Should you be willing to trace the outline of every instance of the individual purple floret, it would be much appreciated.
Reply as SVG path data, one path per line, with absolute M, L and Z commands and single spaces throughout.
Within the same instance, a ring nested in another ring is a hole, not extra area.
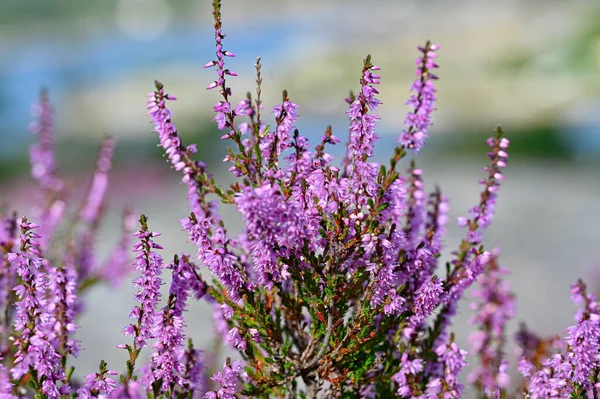
M 435 94 L 436 90 L 433 83 L 438 77 L 430 71 L 438 67 L 435 60 L 439 46 L 427 42 L 425 47 L 419 46 L 418 49 L 423 53 L 417 60 L 416 79 L 411 87 L 413 93 L 405 104 L 411 106 L 411 111 L 408 113 L 404 122 L 407 128 L 400 136 L 398 141 L 405 147 L 412 149 L 416 152 L 421 149 L 426 138 L 428 129 L 431 123 L 431 117 L 436 99 Z

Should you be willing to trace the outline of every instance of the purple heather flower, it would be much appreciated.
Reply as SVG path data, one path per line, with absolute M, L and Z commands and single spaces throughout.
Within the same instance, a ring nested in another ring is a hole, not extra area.
M 228 339 L 228 334 L 230 330 L 229 325 L 227 321 L 224 317 L 223 313 L 219 305 L 216 302 L 213 306 L 212 316 L 214 324 L 215 329 L 217 333 L 217 337 L 221 339 L 224 342 L 230 343 Z
M 424 322 L 431 314 L 439 302 L 443 291 L 442 282 L 435 277 L 429 281 L 420 286 L 415 293 L 414 303 L 412 311 L 413 311 L 413 315 L 410 320 L 411 324 L 415 325 Z
M 237 391 L 237 385 L 239 378 L 245 374 L 243 370 L 243 361 L 238 361 L 232 362 L 228 359 L 224 362 L 223 371 L 218 371 L 213 374 L 212 380 L 220 386 L 217 391 L 210 391 L 205 394 L 204 399 L 235 399 Z
M 491 186 L 498 189 L 499 183 L 495 176 L 503 166 L 507 155 L 505 151 L 508 145 L 508 141 L 502 137 L 502 131 L 498 127 L 496 136 L 490 138 L 486 141 L 493 149 L 488 154 L 492 164 L 483 169 L 488 175 L 488 179 L 482 179 L 481 183 L 485 186 L 481 194 L 480 203 L 469 211 L 472 218 L 465 221 L 461 219 L 460 223 L 468 226 L 467 238 L 463 242 L 460 252 L 454 252 L 455 258 L 452 262 L 454 267 L 447 281 L 448 289 L 448 294 L 442 302 L 456 301 L 461 298 L 465 290 L 471 286 L 484 269 L 491 257 L 490 253 L 486 251 L 482 252 L 475 247 L 481 242 L 482 231 L 490 224 L 497 195 L 497 190 L 490 190 Z
M 221 304 L 220 306 L 221 308 L 223 317 L 228 320 L 229 319 L 233 317 L 234 312 L 232 308 L 226 304 Z
M 542 363 L 542 368 L 533 374 L 529 378 L 527 389 L 530 398 L 535 399 L 543 399 L 551 397 L 555 397 L 570 398 L 570 390 L 568 381 L 571 371 L 571 367 L 570 363 L 566 361 L 562 355 L 556 354 Z M 522 361 L 520 365 L 520 370 L 525 371 L 529 371 Z
M 227 342 L 240 351 L 245 351 L 247 344 L 246 340 L 242 337 L 237 327 L 233 327 L 227 334 Z
M 119 374 L 114 371 L 107 369 L 105 361 L 101 361 L 100 366 L 100 372 L 90 374 L 85 377 L 85 381 L 82 387 L 77 390 L 77 396 L 85 399 L 99 397 L 116 397 L 111 395 L 115 391 L 116 383 L 110 376 L 115 376 Z
M 376 181 L 377 165 L 366 161 L 372 156 L 374 144 L 378 137 L 375 131 L 376 121 L 380 117 L 376 114 L 368 111 L 375 112 L 380 102 L 375 96 L 378 92 L 372 85 L 380 84 L 379 77 L 371 72 L 381 69 L 371 64 L 370 55 L 364 62 L 361 80 L 361 90 L 357 97 L 352 103 L 347 113 L 350 118 L 350 136 L 347 151 L 347 157 L 350 161 L 350 174 L 351 178 L 348 187 L 350 196 L 357 198 L 355 202 L 359 208 L 367 205 L 367 198 L 375 195 L 377 188 Z
M 205 165 L 203 163 L 191 160 L 190 155 L 196 152 L 195 146 L 184 146 L 176 128 L 171 119 L 172 113 L 166 106 L 166 100 L 177 100 L 174 96 L 165 93 L 163 86 L 160 82 L 155 81 L 156 90 L 148 95 L 148 113 L 154 125 L 154 131 L 159 134 L 160 146 L 164 148 L 166 156 L 174 169 L 183 172 L 182 182 L 188 187 L 188 201 L 193 212 L 198 216 L 204 214 L 204 210 L 201 206 L 201 200 L 198 193 L 199 189 L 196 179 L 198 174 L 203 171 Z
M 477 313 L 469 321 L 478 329 L 469 335 L 469 340 L 472 345 L 472 352 L 478 355 L 480 362 L 469 376 L 469 380 L 475 383 L 480 390 L 490 395 L 499 395 L 500 391 L 508 386 L 508 377 L 506 370 L 507 365 L 503 359 L 503 345 L 506 339 L 505 332 L 507 322 L 514 317 L 516 309 L 516 302 L 508 282 L 501 277 L 509 272 L 497 264 L 498 251 L 495 251 L 487 267 L 486 272 L 479 276 L 477 289 L 473 290 L 472 295 L 476 299 L 469 307 Z
M 39 102 L 32 107 L 32 114 L 36 119 L 30 126 L 31 131 L 38 136 L 39 142 L 30 148 L 30 156 L 32 168 L 31 174 L 38 182 L 43 189 L 53 192 L 61 192 L 65 183 L 56 175 L 56 165 L 54 149 L 54 110 L 49 100 L 47 92 L 43 90 Z
M 81 217 L 86 223 L 93 225 L 97 223 L 99 219 L 108 185 L 108 173 L 111 167 L 111 162 L 115 145 L 115 139 L 109 136 L 105 138 L 99 151 L 96 169 L 88 192 L 86 200 L 80 212 Z
M 192 265 L 188 261 L 188 256 L 184 255 L 176 257 L 174 262 L 169 266 L 173 272 L 168 304 L 163 308 L 162 312 L 156 315 L 156 323 L 154 328 L 153 335 L 158 341 L 152 346 L 156 351 L 152 357 L 150 382 L 162 380 L 161 390 L 169 392 L 171 384 L 184 385 L 183 376 L 185 372 L 185 365 L 181 358 L 181 354 L 184 350 L 183 344 L 185 339 L 183 313 L 186 309 L 186 302 L 190 292 L 195 291 L 196 281 Z
M 258 282 L 269 290 L 274 284 L 285 280 L 290 276 L 286 265 L 278 261 L 278 257 L 286 258 L 290 255 L 293 248 L 301 248 L 307 233 L 303 227 L 304 221 L 297 205 L 290 201 L 286 201 L 284 196 L 279 192 L 277 188 L 269 183 L 265 183 L 259 188 L 246 188 L 236 199 L 237 206 L 246 224 L 246 234 L 249 240 L 254 243 L 251 248 L 254 265 L 254 270 L 257 274 Z
M 47 275 L 42 271 L 48 267 L 46 260 L 40 257 L 38 235 L 32 231 L 40 226 L 28 222 L 24 216 L 21 221 L 21 245 L 19 253 L 9 253 L 7 257 L 15 271 L 21 279 L 22 283 L 13 288 L 19 300 L 15 303 L 16 311 L 13 325 L 18 334 L 13 338 L 17 349 L 11 371 L 13 379 L 18 380 L 30 371 L 36 370 L 38 382 L 42 383 L 42 391 L 51 398 L 58 398 L 60 393 L 66 393 L 70 388 L 68 384 L 64 384 L 59 388 L 57 383 L 65 380 L 65 374 L 60 361 L 61 356 L 52 344 L 50 340 L 44 319 L 50 311 L 46 297 L 48 288 Z
M 272 113 L 276 117 L 277 126 L 275 132 L 268 132 L 261 141 L 260 146 L 263 159 L 270 159 L 273 161 L 277 160 L 280 154 L 290 147 L 292 142 L 292 133 L 297 116 L 297 111 L 298 105 L 290 102 L 286 92 L 284 90 L 284 100 L 282 104 L 273 106 Z
M 8 399 L 17 399 L 18 397 L 13 394 L 13 385 L 10 381 L 9 373 L 7 369 L 0 363 L 0 397 Z
M 435 94 L 436 90 L 432 81 L 438 78 L 431 71 L 439 66 L 434 62 L 437 55 L 435 52 L 439 47 L 428 42 L 425 47 L 418 46 L 422 54 L 417 60 L 417 67 L 416 74 L 417 78 L 411 86 L 413 93 L 405 104 L 411 106 L 411 111 L 408 113 L 404 122 L 407 128 L 400 136 L 398 141 L 404 146 L 412 149 L 416 152 L 421 149 L 426 138 L 428 129 L 431 124 L 431 117 L 436 99 Z
M 406 183 L 406 190 L 407 194 L 406 203 L 406 217 L 407 223 L 405 229 L 407 240 L 406 245 L 406 249 L 410 251 L 414 251 L 421 241 L 422 232 L 425 226 L 426 218 L 426 204 L 427 200 L 422 177 L 422 169 L 416 169 L 413 161 L 413 163 L 408 171 L 409 177 Z
M 449 343 L 438 346 L 435 351 L 438 357 L 438 362 L 442 362 L 444 369 L 443 378 L 437 378 L 432 380 L 427 384 L 426 395 L 427 398 L 438 398 L 439 394 L 443 393 L 443 399 L 451 399 L 460 398 L 462 394 L 463 385 L 458 382 L 458 376 L 466 364 L 466 358 L 467 352 L 459 348 L 454 341 Z
M 409 360 L 408 353 L 403 353 L 400 360 L 400 369 L 397 373 L 392 376 L 392 380 L 398 385 L 397 394 L 400 397 L 408 398 L 413 397 L 413 393 L 409 383 L 408 378 L 411 375 L 415 375 L 423 371 L 423 359 L 418 359 Z
M 585 392 L 591 392 L 592 388 L 591 378 L 600 366 L 600 316 L 597 312 L 598 306 L 594 296 L 586 293 L 586 286 L 581 281 L 572 287 L 572 298 L 576 304 L 585 306 L 583 310 L 576 313 L 577 324 L 567 328 L 564 341 L 567 345 L 566 354 L 558 353 L 541 362 L 541 369 L 536 370 L 529 360 L 522 358 L 519 363 L 519 370 L 528 381 L 528 391 L 532 399 L 551 397 L 568 397 L 581 388 Z M 578 388 L 573 384 L 578 384 Z
M 74 266 L 67 255 L 66 263 L 64 267 L 54 267 L 49 269 L 48 276 L 48 286 L 49 292 L 47 308 L 48 312 L 46 324 L 46 328 L 49 334 L 49 339 L 62 356 L 70 354 L 77 358 L 79 350 L 79 341 L 75 340 L 73 337 L 78 327 L 75 323 L 75 318 L 79 301 L 76 293 L 77 289 L 77 277 Z
M 146 340 L 153 338 L 153 330 L 156 314 L 156 307 L 161 296 L 160 291 L 160 287 L 162 283 L 160 276 L 162 272 L 162 257 L 152 250 L 163 248 L 151 239 L 160 235 L 159 233 L 149 231 L 147 225 L 147 219 L 144 215 L 140 218 L 141 228 L 138 232 L 133 235 L 140 240 L 134 245 L 134 250 L 137 254 L 134 263 L 136 269 L 140 271 L 141 275 L 133 280 L 133 284 L 137 289 L 133 299 L 141 304 L 133 308 L 129 315 L 138 321 L 136 325 L 131 324 L 123 328 L 124 335 L 134 336 L 134 344 L 136 348 L 142 348 L 147 345 Z
M 40 205 L 36 207 L 35 211 L 41 224 L 40 238 L 41 250 L 46 249 L 58 224 L 62 218 L 65 208 L 65 203 L 63 199 L 64 181 L 58 177 L 54 148 L 54 113 L 46 91 L 43 91 L 37 104 L 32 107 L 32 113 L 36 120 L 31 123 L 30 130 L 39 137 L 37 143 L 31 146 L 30 151 L 31 174 L 40 186 L 41 192 Z
M 203 218 L 198 216 L 194 216 L 180 221 L 183 229 L 187 231 L 192 242 L 198 246 L 198 258 L 201 262 L 201 264 L 207 266 L 218 279 L 224 285 L 229 289 L 229 293 L 234 300 L 239 299 L 240 291 L 244 286 L 245 282 L 240 271 L 235 264 L 237 258 L 227 250 L 225 243 L 229 242 L 224 229 L 221 225 L 213 226 L 213 218 L 207 217 Z M 212 229 L 212 238 L 208 235 Z
M 180 360 L 184 363 L 185 368 L 185 372 L 183 376 L 183 382 L 186 390 L 193 393 L 192 397 L 196 398 L 205 393 L 208 385 L 208 379 L 205 373 L 205 365 L 203 352 L 194 348 L 190 339 L 186 351 L 182 353 Z
M 143 389 L 142 381 L 138 380 L 130 380 L 123 384 L 119 384 L 108 398 L 115 399 L 146 399 L 148 394 L 144 393 L 140 393 L 142 387 Z
M 468 219 L 463 217 L 459 218 L 459 225 L 469 227 L 468 240 L 471 244 L 476 245 L 481 242 L 481 231 L 486 229 L 491 222 L 497 198 L 497 193 L 500 181 L 504 180 L 500 170 L 505 167 L 508 155 L 505 150 L 508 148 L 509 141 L 501 136 L 500 132 L 496 137 L 489 138 L 487 141 L 492 150 L 488 154 L 492 164 L 483 168 L 483 172 L 488 174 L 488 178 L 480 181 L 481 184 L 485 186 L 481 196 L 481 200 L 479 204 L 469 210 L 472 219 Z
M 595 373 L 594 369 L 599 367 L 600 363 L 599 359 L 600 355 L 600 315 L 596 314 L 591 314 L 588 319 L 579 321 L 577 325 L 568 327 L 566 334 L 565 341 L 571 349 L 568 356 L 573 368 L 572 380 L 577 383 L 581 384 L 585 389 L 590 388 L 590 376 Z
M 217 114 L 214 119 L 220 130 L 228 128 L 230 132 L 221 138 L 228 138 L 235 134 L 233 121 L 235 114 L 232 110 L 229 98 L 231 95 L 231 89 L 226 86 L 226 75 L 233 76 L 237 76 L 236 73 L 225 68 L 225 57 L 236 57 L 233 53 L 223 49 L 223 41 L 226 36 L 222 31 L 220 1 L 214 3 L 214 7 L 213 11 L 216 49 L 216 59 L 206 64 L 205 67 L 217 66 L 217 71 L 218 79 L 209 85 L 206 90 L 210 90 L 219 87 L 221 95 L 223 96 L 223 101 L 219 101 L 213 108 Z

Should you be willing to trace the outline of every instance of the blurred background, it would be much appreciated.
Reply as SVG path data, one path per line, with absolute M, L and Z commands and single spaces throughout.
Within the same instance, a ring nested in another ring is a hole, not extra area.
M 510 161 L 493 225 L 486 233 L 486 245 L 502 247 L 502 264 L 511 270 L 510 279 L 519 301 L 518 314 L 511 331 L 525 318 L 531 327 L 546 334 L 561 333 L 571 321 L 574 309 L 569 300 L 569 285 L 579 277 L 592 278 L 600 265 L 600 86 L 600 2 L 589 0 L 486 1 L 482 0 L 326 1 L 224 0 L 223 8 L 225 48 L 238 55 L 227 63 L 240 77 L 229 79 L 236 103 L 254 88 L 254 61 L 260 55 L 263 63 L 263 94 L 266 111 L 281 100 L 281 90 L 287 88 L 291 99 L 300 105 L 300 132 L 315 141 L 331 123 L 335 134 L 344 140 L 348 124 L 344 97 L 357 87 L 363 58 L 368 52 L 382 69 L 381 100 L 377 161 L 386 160 L 403 125 L 408 90 L 414 77 L 416 46 L 429 39 L 440 45 L 438 100 L 429 142 L 417 158 L 430 190 L 438 183 L 451 200 L 448 255 L 463 236 L 454 221 L 478 201 L 480 168 L 487 162 L 485 140 L 500 123 L 511 141 Z M 9 204 L 21 214 L 29 212 L 34 184 L 29 175 L 27 148 L 35 139 L 29 131 L 30 107 L 45 86 L 55 107 L 60 172 L 69 181 L 74 205 L 94 166 L 95 151 L 105 133 L 118 138 L 108 199 L 109 211 L 102 227 L 101 254 L 107 254 L 117 240 L 121 210 L 126 204 L 149 216 L 151 229 L 164 233 L 160 240 L 167 260 L 177 251 L 193 252 L 177 222 L 188 213 L 184 187 L 179 184 L 179 175 L 165 166 L 145 112 L 145 97 L 158 78 L 179 101 L 171 103 L 176 123 L 186 142 L 198 142 L 199 154 L 218 178 L 227 174 L 221 162 L 226 146 L 212 122 L 212 105 L 219 99 L 217 91 L 204 91 L 216 73 L 201 66 L 215 57 L 210 0 L 64 0 L 53 2 L 0 0 L 0 203 Z M 82 321 L 79 335 L 84 347 L 77 364 L 79 376 L 95 371 L 100 357 L 108 361 L 111 368 L 120 370 L 125 356 L 113 347 L 127 341 L 119 332 L 132 305 L 129 284 L 115 292 L 99 285 L 85 294 L 88 312 Z M 212 345 L 214 334 L 208 306 L 192 306 L 188 332 L 201 345 Z M 455 329 L 466 348 L 466 322 L 471 314 L 465 303 Z M 226 219 L 236 220 L 231 209 L 225 210 Z M 333 155 L 341 156 L 342 146 Z

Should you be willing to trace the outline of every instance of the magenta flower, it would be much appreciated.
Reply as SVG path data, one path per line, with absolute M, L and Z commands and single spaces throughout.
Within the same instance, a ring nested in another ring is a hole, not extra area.
M 411 87 L 412 94 L 406 103 L 413 109 L 408 113 L 404 122 L 407 128 L 400 136 L 398 141 L 405 147 L 412 149 L 416 152 L 421 149 L 426 138 L 428 129 L 431 123 L 431 117 L 436 99 L 435 94 L 436 91 L 433 82 L 438 77 L 430 71 L 439 67 L 435 62 L 437 55 L 435 52 L 440 47 L 427 42 L 426 46 L 417 48 L 423 53 L 417 60 L 417 69 L 416 74 L 417 78 Z
M 131 324 L 123 328 L 123 334 L 134 337 L 134 348 L 142 348 L 147 346 L 147 340 L 154 338 L 153 332 L 156 314 L 156 307 L 161 296 L 160 291 L 162 280 L 160 276 L 162 272 L 162 257 L 153 250 L 163 248 L 151 239 L 160 235 L 160 233 L 152 232 L 148 230 L 147 219 L 143 214 L 140 219 L 141 227 L 139 231 L 133 235 L 140 240 L 135 244 L 133 251 L 137 253 L 134 263 L 136 269 L 140 271 L 141 275 L 132 281 L 137 290 L 134 295 L 134 301 L 139 302 L 131 311 L 129 315 L 136 320 L 136 324 Z
M 39 102 L 32 107 L 32 113 L 36 120 L 30 124 L 31 131 L 37 136 L 38 140 L 30 149 L 31 174 L 40 186 L 40 196 L 35 211 L 41 223 L 40 238 L 41 249 L 46 249 L 56 228 L 61 220 L 65 211 L 64 192 L 64 181 L 58 176 L 54 148 L 55 133 L 54 128 L 54 112 L 47 93 L 44 89 L 41 94 Z
M 184 350 L 184 341 L 185 337 L 183 313 L 187 306 L 186 302 L 190 293 L 195 293 L 198 279 L 195 272 L 194 265 L 190 264 L 186 255 L 176 257 L 173 263 L 168 266 L 173 272 L 168 304 L 156 316 L 156 323 L 154 327 L 153 335 L 157 340 L 153 347 L 155 349 L 150 366 L 147 381 L 151 383 L 160 380 L 160 390 L 172 393 L 175 385 L 184 386 L 185 382 L 183 378 L 185 371 L 185 366 L 181 354 Z M 200 280 L 201 285 L 205 284 Z
M 108 173 L 110 170 L 112 157 L 115 146 L 115 139 L 109 136 L 104 139 L 98 155 L 97 165 L 88 192 L 86 200 L 80 212 L 80 217 L 88 224 L 93 225 L 97 223 L 99 219 L 108 185 Z
M 58 398 L 62 394 L 69 392 L 70 386 L 65 383 L 65 373 L 60 361 L 61 357 L 51 342 L 45 319 L 51 312 L 47 299 L 48 283 L 48 278 L 44 270 L 49 267 L 46 260 L 40 257 L 39 242 L 35 241 L 40 237 L 33 230 L 39 228 L 37 224 L 29 223 L 24 216 L 20 223 L 21 233 L 21 241 L 20 252 L 6 255 L 12 267 L 21 279 L 22 283 L 13 288 L 19 300 L 15 303 L 16 309 L 14 328 L 18 333 L 13 340 L 17 349 L 11 374 L 13 379 L 18 380 L 31 371 L 35 371 L 37 375 L 34 382 L 49 398 Z
M 237 386 L 239 378 L 245 374 L 242 361 L 231 362 L 228 358 L 224 363 L 222 371 L 218 371 L 213 374 L 212 380 L 219 385 L 219 389 L 216 391 L 210 391 L 205 394 L 204 399 L 235 399 L 237 391 Z
M 501 277 L 509 272 L 497 264 L 498 251 L 495 251 L 484 273 L 478 277 L 478 286 L 472 292 L 475 301 L 470 304 L 470 308 L 476 312 L 469 322 L 478 329 L 470 333 L 469 340 L 472 346 L 472 352 L 478 355 L 480 362 L 469 376 L 469 380 L 483 393 L 496 396 L 500 395 L 502 390 L 507 388 L 509 384 L 509 377 L 506 372 L 507 364 L 504 359 L 503 349 L 506 338 L 505 332 L 508 321 L 514 317 L 516 310 L 516 301 L 510 289 L 510 285 Z

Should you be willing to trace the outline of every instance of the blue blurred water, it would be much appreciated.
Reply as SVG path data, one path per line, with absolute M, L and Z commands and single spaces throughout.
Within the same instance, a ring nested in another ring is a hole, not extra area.
M 0 118 L 3 122 L 0 132 L 0 140 L 10 136 L 10 140 L 2 140 L 0 155 L 5 155 L 24 145 L 26 127 L 30 120 L 29 109 L 43 86 L 50 89 L 53 103 L 60 104 L 63 97 L 75 86 L 109 85 L 112 79 L 125 78 L 145 69 L 159 67 L 163 64 L 197 64 L 199 69 L 214 56 L 214 43 L 211 27 L 196 29 L 190 26 L 173 27 L 151 42 L 139 41 L 119 31 L 107 32 L 93 39 L 80 41 L 56 37 L 43 38 L 23 45 L 13 45 L 0 70 Z M 294 35 L 294 21 L 278 21 L 244 32 L 236 32 L 226 39 L 226 47 L 234 50 L 237 59 L 234 64 L 252 65 L 258 53 L 268 63 L 276 63 L 276 53 L 291 42 L 290 37 Z

